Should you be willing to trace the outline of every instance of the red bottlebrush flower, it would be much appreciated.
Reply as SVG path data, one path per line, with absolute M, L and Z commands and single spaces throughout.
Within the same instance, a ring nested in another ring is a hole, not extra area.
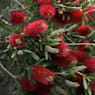
M 61 44 L 54 46 L 59 49 L 60 52 L 54 55 L 59 56 L 67 56 L 69 53 L 69 47 L 65 42 L 61 41 L 62 42 L 58 42 Z
M 79 27 L 75 32 L 78 32 L 80 35 L 82 35 L 82 36 L 88 36 L 90 33 L 89 30 L 92 32 L 94 30 L 89 25 L 84 25 Z M 88 30 L 88 29 L 90 29 Z
M 45 5 L 41 5 L 40 10 L 40 15 L 45 18 L 50 18 L 54 17 L 55 14 L 55 10 L 53 6 L 48 4 L 43 4 Z
M 57 39 L 63 39 L 64 37 L 64 35 L 59 35 L 58 34 Z
M 17 25 L 22 24 L 26 24 L 28 20 L 28 16 L 26 14 L 19 12 L 13 12 L 10 17 L 9 19 L 12 23 Z
M 58 13 L 57 11 L 54 17 L 54 21 L 57 25 L 62 26 L 65 24 L 68 24 L 69 22 L 69 20 L 68 20 L 66 15 L 64 15 L 64 19 L 63 20 L 63 15 Z
M 54 76 L 52 72 L 51 72 L 47 69 L 41 66 L 37 66 L 33 68 L 31 72 L 34 79 L 41 83 L 48 85 L 54 83 L 55 76 Z
M 66 52 L 69 48 L 67 44 L 63 41 L 62 41 L 58 43 L 60 43 L 61 44 L 54 46 L 57 48 L 61 51 L 66 50 Z
M 36 89 L 37 88 L 37 84 L 35 83 L 36 84 L 32 84 L 32 79 L 30 80 L 27 78 L 23 78 L 21 81 L 21 86 L 24 90 L 28 91 L 32 91 Z
M 66 59 L 70 62 L 78 63 L 77 62 L 77 58 L 75 56 L 69 55 L 65 57 L 67 58 Z
M 25 35 L 31 37 L 38 37 L 36 36 L 40 35 L 47 30 L 48 26 L 46 22 L 43 20 L 37 20 L 39 21 L 35 21 L 31 23 L 26 27 L 25 26 L 24 33 Z
M 86 60 L 87 54 L 88 53 L 81 51 L 76 51 L 72 50 L 71 49 L 70 54 L 74 56 L 78 59 L 79 62 L 84 62 L 85 58 Z
M 38 4 L 47 4 L 51 3 L 52 0 L 37 0 Z
M 11 35 L 11 37 L 9 39 L 9 44 L 13 47 L 21 48 L 23 43 L 24 43 L 24 37 L 23 39 L 20 35 L 16 34 L 15 34 Z
M 80 43 L 88 43 L 84 45 L 79 45 L 78 48 L 79 50 L 83 50 L 87 49 L 89 45 L 89 41 L 83 41 Z
M 73 10 L 75 11 L 71 11 L 70 14 L 70 18 L 71 22 L 76 23 L 82 23 L 82 12 L 77 10 Z
M 87 70 L 91 72 L 95 72 L 95 58 L 93 57 L 91 58 L 89 58 L 85 60 L 84 64 L 87 68 Z
M 37 88 L 33 93 L 33 95 L 51 95 L 51 87 L 52 89 L 53 85 L 46 85 L 41 83 L 37 83 L 38 87 Z
M 94 20 L 95 18 L 95 7 L 91 8 L 88 8 L 88 9 L 84 11 L 88 13 L 87 14 L 93 18 Z
M 69 66 L 72 62 L 75 62 L 76 64 L 77 60 L 76 57 L 75 57 L 71 55 L 70 55 L 63 57 L 59 57 L 55 55 L 52 55 L 52 62 L 57 65 L 59 66 L 63 66 L 65 68 Z
M 91 82 L 90 85 L 92 91 L 95 91 L 95 82 Z
M 47 88 L 48 89 L 43 88 L 39 88 L 33 92 L 33 95 L 51 95 L 51 90 Z
M 92 95 L 95 95 L 95 82 L 91 82 L 90 85 L 92 91 Z

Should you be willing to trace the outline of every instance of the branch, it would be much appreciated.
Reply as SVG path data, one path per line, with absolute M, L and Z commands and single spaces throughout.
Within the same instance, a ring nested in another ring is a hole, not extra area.
M 82 39 L 86 38 L 86 37 L 78 35 L 71 35 L 74 37 L 78 38 L 82 38 Z
M 62 72 L 55 72 L 52 74 L 59 75 L 67 75 L 68 72 L 66 71 Z
M 58 4 L 54 3 L 53 5 L 64 8 L 75 9 L 81 10 L 82 7 L 72 7 L 61 4 Z
M 24 9 L 25 9 L 24 5 L 20 2 L 17 0 L 13 0 Z
M 20 85 L 16 78 L 18 77 L 15 76 L 10 72 L 0 63 L 0 67 L 11 77 L 12 77 L 18 86 L 19 88 L 20 86 Z
M 51 37 L 55 35 L 56 34 L 58 34 L 66 32 L 71 30 L 71 29 L 76 27 L 78 25 L 76 24 L 75 24 L 70 27 L 65 29 L 61 28 L 56 30 L 50 33 L 52 34 L 48 37 Z
M 93 43 L 67 43 L 67 45 L 73 45 L 71 46 L 76 45 L 91 45 L 95 46 L 95 44 Z

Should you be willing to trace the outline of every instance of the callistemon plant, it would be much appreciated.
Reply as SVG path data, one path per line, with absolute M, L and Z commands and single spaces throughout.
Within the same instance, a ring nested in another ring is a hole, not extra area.
M 14 82 L 17 84 L 13 91 L 14 92 L 10 95 L 95 95 L 95 35 L 94 37 L 95 32 L 94 28 L 95 22 L 95 8 L 93 4 L 93 0 L 21 0 L 18 2 L 14 3 L 14 5 L 12 9 L 0 18 L 2 18 L 2 21 L 0 22 L 3 27 L 4 31 L 1 36 L 0 40 L 1 54 L 2 56 L 5 55 L 5 57 L 1 57 L 1 61 L 0 66 L 5 72 L 9 74 L 9 76 L 13 78 Z M 8 61 L 12 64 L 13 64 L 13 68 L 15 68 L 15 74 L 13 74 L 4 67 L 3 62 L 3 58 Z

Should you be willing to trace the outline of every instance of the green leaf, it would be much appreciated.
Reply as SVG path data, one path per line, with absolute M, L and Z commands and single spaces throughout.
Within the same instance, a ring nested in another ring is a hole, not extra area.
M 31 75 L 29 71 L 28 70 L 27 75 L 28 79 L 31 80 Z
M 89 73 L 88 75 L 87 73 L 87 78 L 92 79 L 95 77 L 95 73 Z
M 54 53 L 54 54 L 59 52 L 59 49 L 51 47 L 52 46 L 46 45 L 45 47 L 45 51 L 50 53 Z
M 85 25 L 86 22 L 85 19 L 84 15 L 82 15 L 82 26 Z
M 91 77 L 95 77 L 95 73 L 90 73 L 86 75 L 89 77 L 90 75 Z
M 78 24 L 74 24 L 68 28 L 67 28 L 63 31 L 69 31 L 78 26 L 76 25 Z
M 14 58 L 16 56 L 17 52 L 13 52 L 11 56 L 11 58 Z
M 49 43 L 49 46 L 54 46 L 59 45 L 59 42 L 53 42 Z
M 62 19 L 63 22 L 65 20 L 65 16 L 63 14 Z
M 32 52 L 31 55 L 35 61 L 37 61 L 41 58 L 34 52 Z
M 88 94 L 91 95 L 92 95 L 92 92 L 90 86 L 88 89 Z
M 75 72 L 82 71 L 86 69 L 86 66 L 82 65 L 81 66 L 77 66 L 73 68 Z
M 52 88 L 51 91 L 52 95 L 58 95 L 58 93 L 57 93 L 55 88 Z
M 90 16 L 87 14 L 87 16 L 95 25 L 95 19 L 94 19 Z
M 3 52 L 7 52 L 10 48 L 11 46 L 9 44 L 5 50 L 3 50 Z
M 64 95 L 68 95 L 66 91 L 60 87 L 58 86 L 56 86 L 56 91 L 60 94 Z
M 85 76 L 83 78 L 83 83 L 85 91 L 86 90 L 88 89 L 88 83 Z
M 30 53 L 31 55 L 32 51 L 27 49 L 26 49 L 22 50 L 27 53 Z
M 46 49 L 44 53 L 45 53 L 45 59 L 48 60 L 48 51 Z
M 67 86 L 76 88 L 80 86 L 78 83 L 79 82 L 74 82 L 67 80 L 65 80 L 65 83 Z
M 72 62 L 66 69 L 65 67 L 65 70 L 69 70 L 70 69 L 78 63 L 76 63 Z
M 88 26 L 87 28 L 88 32 L 91 33 L 92 32 L 89 28 Z

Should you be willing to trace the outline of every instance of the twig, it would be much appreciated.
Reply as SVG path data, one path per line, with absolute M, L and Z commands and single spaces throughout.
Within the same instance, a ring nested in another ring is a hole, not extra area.
M 82 76 L 86 75 L 80 72 L 75 72 L 78 74 Z M 90 79 L 86 77 L 86 79 L 90 82 L 92 81 Z
M 76 45 L 91 45 L 95 46 L 95 44 L 93 43 L 67 43 L 67 45 L 73 45 L 71 46 Z
M 15 76 L 11 73 L 0 63 L 0 67 L 9 75 L 13 78 L 16 79 L 16 76 Z
M 74 41 L 71 41 L 73 40 L 68 37 L 66 35 L 65 37 L 69 42 L 74 43 Z
M 53 5 L 64 8 L 76 9 L 81 10 L 82 7 L 72 7 L 61 4 L 58 4 L 54 3 Z
M 15 76 L 10 72 L 0 63 L 0 67 L 11 77 L 12 77 L 18 86 L 19 88 L 20 86 L 20 85 L 16 78 L 18 77 Z
M 2 19 L 2 22 L 9 26 L 12 26 L 12 24 L 9 24 L 8 21 L 7 21 L 4 19 Z
M 49 37 L 54 36 L 52 35 L 63 33 L 69 31 L 73 28 L 77 26 L 77 24 L 75 24 L 70 27 L 66 29 L 61 28 L 57 30 L 53 31 Z
M 13 0 L 24 9 L 25 9 L 24 5 L 20 2 L 17 0 Z
M 68 72 L 66 71 L 62 72 L 55 72 L 52 74 L 59 75 L 64 75 Z
M 85 37 L 84 36 L 76 35 L 72 35 L 73 37 L 80 38 L 84 39 Z

